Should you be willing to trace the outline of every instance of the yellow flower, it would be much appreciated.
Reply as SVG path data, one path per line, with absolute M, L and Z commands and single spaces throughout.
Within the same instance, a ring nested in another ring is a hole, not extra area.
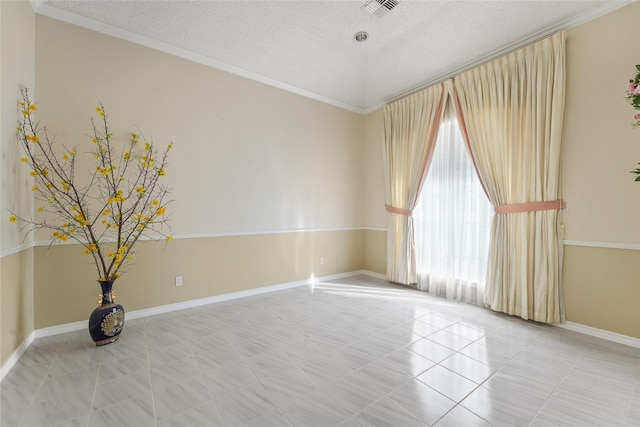
M 68 160 L 68 158 L 67 154 L 64 154 L 63 156 L 63 160 L 66 161 Z
M 67 240 L 67 236 L 64 234 L 60 233 L 56 231 L 56 232 L 53 233 L 53 236 L 58 239 L 62 241 L 66 241 Z
M 38 187 L 35 185 L 32 187 L 32 191 L 36 191 Z
M 145 147 L 143 148 L 147 151 L 150 151 L 152 147 L 152 146 L 149 142 L 145 142 Z
M 30 176 L 34 177 L 35 176 L 38 174 L 35 170 L 30 172 Z
M 69 155 L 74 156 L 76 155 L 76 152 L 74 151 L 69 151 Z
M 167 149 L 171 150 L 173 148 L 173 144 L 171 142 L 167 147 Z
M 112 212 L 108 209 L 105 209 L 103 212 L 103 215 L 108 215 Z
M 24 116 L 27 116 L 31 113 L 27 110 L 22 110 L 22 112 Z
M 123 157 L 125 160 L 129 160 L 130 158 L 130 154 L 129 152 L 125 152 L 123 155 Z
M 29 110 L 33 111 L 37 110 L 37 109 L 36 105 L 32 105 L 34 104 L 30 105 L 29 106 Z
M 38 212 L 43 212 L 44 211 L 44 207 L 40 206 L 38 209 Z
M 145 194 L 146 190 L 145 188 L 141 186 L 136 189 L 136 192 L 141 195 Z
M 35 135 L 31 137 L 31 141 L 35 143 L 38 143 L 39 141 L 39 137 L 36 135 Z
M 161 216 L 163 215 L 165 211 L 165 207 L 160 207 L 156 212 L 156 216 Z
M 95 145 L 98 141 L 98 139 L 94 137 L 93 139 L 92 137 L 92 141 Z
M 138 138 L 138 134 L 132 132 L 130 135 L 133 139 Z
M 15 215 L 11 215 L 13 216 L 10 216 L 9 220 L 11 223 L 15 223 L 19 220 L 18 219 Z
M 152 206 L 157 206 L 159 205 L 159 201 L 158 200 L 154 200 L 152 203 Z
M 24 158 L 21 158 L 21 162 L 28 162 L 29 160 L 30 159 L 26 157 L 22 157 Z
M 170 235 L 167 237 L 167 241 L 171 242 L 173 240 L 173 236 L 171 235 Z
M 109 251 L 107 255 L 108 255 L 109 258 L 113 258 L 115 254 L 114 251 Z
M 166 174 L 166 172 L 164 168 L 159 170 L 158 171 L 158 175 L 161 176 L 165 176 Z

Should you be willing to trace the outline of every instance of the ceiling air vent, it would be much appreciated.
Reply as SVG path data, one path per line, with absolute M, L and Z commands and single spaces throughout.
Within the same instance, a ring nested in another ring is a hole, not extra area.
M 369 0 L 361 7 L 366 11 L 371 14 L 381 17 L 382 16 L 394 8 L 398 5 L 398 0 Z

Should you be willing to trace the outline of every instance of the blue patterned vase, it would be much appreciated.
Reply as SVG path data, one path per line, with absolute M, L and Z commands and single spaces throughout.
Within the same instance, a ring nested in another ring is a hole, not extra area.
M 115 304 L 112 288 L 114 281 L 107 280 L 103 281 L 99 280 L 102 291 L 98 306 L 91 314 L 89 321 L 89 333 L 97 346 L 105 345 L 117 341 L 124 325 L 125 315 L 123 307 L 119 304 Z

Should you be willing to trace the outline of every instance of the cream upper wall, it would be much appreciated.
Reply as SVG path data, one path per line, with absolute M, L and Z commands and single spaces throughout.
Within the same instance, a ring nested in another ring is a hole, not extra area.
M 0 8 L 0 157 L 0 251 L 4 252 L 9 249 L 18 247 L 25 242 L 25 236 L 19 232 L 19 228 L 8 221 L 10 215 L 9 210 L 26 217 L 31 216 L 33 211 L 32 181 L 26 168 L 21 168 L 20 159 L 23 155 L 16 136 L 17 121 L 20 110 L 17 103 L 20 98 L 19 85 L 23 84 L 34 89 L 35 14 L 28 1 L 13 2 L 0 1 Z
M 364 121 L 364 139 L 363 166 L 365 177 L 364 186 L 365 204 L 366 208 L 363 216 L 364 226 L 375 228 L 387 228 L 387 215 L 385 209 L 385 190 L 383 164 L 383 146 L 384 142 L 382 109 L 379 109 L 365 116 Z
M 138 128 L 158 144 L 174 143 L 167 176 L 175 202 L 170 208 L 173 231 L 175 235 L 350 227 L 360 226 L 362 206 L 361 185 L 362 116 L 148 48 L 38 15 L 36 46 L 39 117 L 59 141 L 88 146 L 89 118 L 101 101 L 109 113 L 112 129 L 118 135 Z
M 636 168 L 640 158 L 640 129 L 632 129 L 630 125 L 635 111 L 624 99 L 625 89 L 629 79 L 633 77 L 636 64 L 640 64 L 640 1 L 567 31 L 567 81 L 563 139 L 563 149 L 564 197 L 567 203 L 564 215 L 566 239 L 573 240 L 635 244 L 640 244 L 640 183 L 635 183 L 629 171 Z

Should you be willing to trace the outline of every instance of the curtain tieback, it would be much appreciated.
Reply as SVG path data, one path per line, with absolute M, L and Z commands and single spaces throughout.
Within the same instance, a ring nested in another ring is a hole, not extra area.
M 547 210 L 555 210 L 564 209 L 565 205 L 564 200 L 560 199 L 558 200 L 548 201 L 511 204 L 501 205 L 495 206 L 495 214 L 512 213 L 518 213 L 538 211 Z
M 413 215 L 413 211 L 399 208 L 388 205 L 385 205 L 385 210 L 389 212 L 406 216 L 410 217 Z

